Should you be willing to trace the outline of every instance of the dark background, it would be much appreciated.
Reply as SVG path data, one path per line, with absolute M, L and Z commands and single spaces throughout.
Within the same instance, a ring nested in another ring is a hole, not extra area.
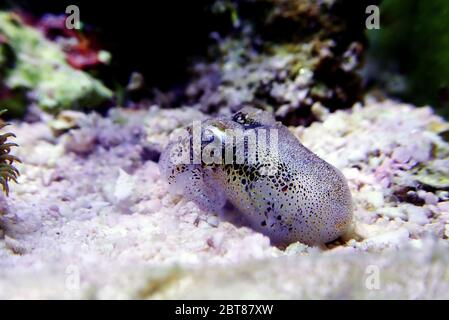
M 110 72 L 122 83 L 126 83 L 132 70 L 144 73 L 148 85 L 163 88 L 167 88 L 183 81 L 187 75 L 187 67 L 190 60 L 196 56 L 204 56 L 208 45 L 211 40 L 209 36 L 211 30 L 218 29 L 227 23 L 208 14 L 206 9 L 211 2 L 210 0 L 179 1 L 142 1 L 130 0 L 124 1 L 52 0 L 7 0 L 4 6 L 20 9 L 37 16 L 49 13 L 64 14 L 67 6 L 73 4 L 79 7 L 81 21 L 86 25 L 88 30 L 93 29 L 97 33 L 103 48 L 111 52 L 113 58 Z

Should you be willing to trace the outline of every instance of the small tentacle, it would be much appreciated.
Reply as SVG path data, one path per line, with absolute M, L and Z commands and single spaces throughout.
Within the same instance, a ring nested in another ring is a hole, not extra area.
M 0 151 L 4 150 L 8 150 L 9 151 L 11 147 L 18 147 L 18 144 L 14 143 L 3 143 L 5 144 L 1 144 L 0 147 Z
M 13 133 L 9 133 L 11 132 L 0 135 L 0 143 L 4 143 L 7 139 L 11 137 L 16 138 L 16 135 Z
M 0 129 L 2 129 L 7 126 L 11 124 L 9 123 L 1 123 L 0 125 Z
M 13 142 L 7 142 L 8 139 L 12 137 L 15 138 L 15 134 L 8 132 L 0 135 L 0 184 L 7 197 L 9 194 L 9 181 L 13 181 L 17 184 L 17 178 L 20 174 L 18 169 L 11 164 L 14 162 L 21 162 L 19 158 L 13 155 L 10 155 L 9 153 L 12 147 L 18 147 L 18 144 Z M 4 122 L 0 124 L 0 129 L 2 129 L 10 124 Z M 5 110 L 0 110 L 0 115 L 7 111 Z
M 2 187 L 7 197 L 8 195 L 9 197 L 9 188 L 7 180 L 1 176 L 0 177 L 0 184 Z
M 21 163 L 22 161 L 17 157 L 13 155 L 7 154 L 2 154 L 4 155 L 0 155 L 0 162 L 9 161 L 10 163 L 10 164 L 15 161 L 16 162 Z
M 19 171 L 16 167 L 11 164 L 5 163 L 1 164 L 0 165 L 0 172 L 6 171 L 9 172 L 13 172 L 18 175 L 20 175 Z

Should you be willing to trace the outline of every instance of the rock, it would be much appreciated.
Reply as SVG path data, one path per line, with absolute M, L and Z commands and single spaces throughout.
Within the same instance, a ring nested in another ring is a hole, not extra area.
M 68 64 L 64 52 L 57 44 L 46 39 L 40 31 L 26 24 L 18 14 L 0 11 L 0 34 L 5 36 L 6 40 L 0 42 L 0 53 L 5 46 L 16 60 L 10 61 L 3 61 L 0 56 L 0 69 L 6 68 L 8 72 L 6 77 L 0 79 L 0 84 L 15 92 L 20 91 L 28 92 L 27 96 L 44 110 L 56 113 L 65 109 L 84 107 L 93 108 L 112 98 L 112 91 L 107 88 L 98 80 L 83 71 L 77 70 Z M 15 110 L 16 113 L 23 114 L 23 110 Z M 18 104 L 24 106 L 27 104 L 23 102 Z
M 438 202 L 438 197 L 434 194 L 430 192 L 427 192 L 423 190 L 419 190 L 418 193 L 417 193 L 420 198 L 424 200 L 426 204 L 431 205 L 436 205 Z
M 429 222 L 428 215 L 429 217 L 431 211 L 426 208 L 410 205 L 405 208 L 407 213 L 408 219 L 410 222 L 419 224 L 420 225 L 424 225 L 428 223 Z
M 217 216 L 215 215 L 209 215 L 207 218 L 207 222 L 210 226 L 215 227 L 217 227 L 219 224 L 219 220 Z
M 133 177 L 127 174 L 124 170 L 120 169 L 119 170 L 119 175 L 116 181 L 113 194 L 116 203 L 119 203 L 124 201 L 130 198 L 133 193 L 133 189 L 135 184 L 134 179 Z
M 297 255 L 306 254 L 309 248 L 307 245 L 297 242 L 289 245 L 285 250 L 285 254 L 288 255 Z
M 86 155 L 93 151 L 95 147 L 96 137 L 94 131 L 87 128 L 83 128 L 78 130 L 74 130 L 69 133 L 66 139 L 65 147 L 67 151 L 75 153 L 81 155 Z
M 392 155 L 392 158 L 396 161 L 400 163 L 405 163 L 409 161 L 411 157 L 412 156 L 410 151 L 403 147 L 402 147 L 395 149 Z
M 364 196 L 366 202 L 373 208 L 379 208 L 383 206 L 384 204 L 384 196 L 382 191 L 370 190 L 364 190 L 368 188 L 364 188 L 361 192 L 363 192 L 363 198 Z
M 375 250 L 380 250 L 386 247 L 397 247 L 404 246 L 409 238 L 409 232 L 405 229 L 399 229 L 394 231 L 390 231 L 373 237 L 362 242 L 361 246 L 368 249 Z
M 220 17 L 232 15 L 237 16 L 241 27 L 226 33 L 220 32 L 220 39 L 211 51 L 215 54 L 213 63 L 198 62 L 194 67 L 193 78 L 186 91 L 191 105 L 207 113 L 214 113 L 218 107 L 222 113 L 233 113 L 246 104 L 257 105 L 273 111 L 277 118 L 287 125 L 301 123 L 310 124 L 313 118 L 325 119 L 327 111 L 321 110 L 323 106 L 332 110 L 351 107 L 355 102 L 359 101 L 361 82 L 356 70 L 360 67 L 364 50 L 364 31 L 359 22 L 350 23 L 357 15 L 340 17 L 341 13 L 348 10 L 364 14 L 365 8 L 364 1 L 354 5 L 332 0 L 323 3 L 268 0 L 262 4 L 249 0 L 243 0 L 241 5 L 231 5 L 225 1 L 217 0 L 212 11 Z M 337 85 L 331 79 L 343 77 L 347 80 Z M 305 28 L 307 31 L 307 37 L 300 36 Z M 267 35 L 270 40 L 259 44 Z M 282 26 L 289 26 L 289 31 L 284 30 Z M 345 7 L 335 10 L 339 6 Z
M 440 210 L 445 213 L 449 213 L 449 201 L 445 201 L 443 202 L 439 202 L 438 205 L 437 205 Z
M 21 255 L 26 253 L 27 251 L 26 245 L 15 239 L 8 236 L 5 236 L 4 238 L 7 249 L 8 248 L 14 252 L 15 254 L 19 254 Z
M 162 208 L 162 204 L 160 200 L 158 199 L 152 199 L 145 203 L 145 209 L 149 211 L 151 213 L 158 212 Z
M 55 118 L 49 121 L 49 125 L 56 135 L 58 135 L 78 126 L 82 120 L 86 118 L 85 113 L 77 111 L 68 110 L 64 110 L 58 114 Z
M 438 223 L 431 223 L 424 226 L 424 230 L 428 233 L 439 238 L 443 238 L 445 231 L 445 224 L 441 222 L 436 222 Z

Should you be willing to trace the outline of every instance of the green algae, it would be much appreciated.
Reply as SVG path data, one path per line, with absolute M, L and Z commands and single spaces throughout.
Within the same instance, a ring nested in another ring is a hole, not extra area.
M 48 40 L 37 30 L 24 24 L 18 15 L 12 13 L 0 11 L 0 35 L 4 40 L 0 44 L 0 74 L 4 76 L 0 77 L 0 85 L 5 87 L 12 92 L 21 93 L 16 95 L 12 95 L 10 99 L 0 100 L 0 107 L 10 110 L 15 114 L 23 113 L 27 104 L 23 102 L 25 93 L 30 100 L 46 111 L 55 113 L 65 109 L 93 108 L 113 97 L 112 92 L 99 81 L 85 72 L 72 68 L 67 62 L 63 51 L 54 43 Z M 7 56 L 6 51 L 12 53 Z
M 431 187 L 437 189 L 445 189 L 449 188 L 449 174 L 446 173 L 439 170 L 434 170 L 431 168 L 421 168 L 423 169 L 419 170 L 415 176 L 416 181 L 420 182 L 420 183 Z

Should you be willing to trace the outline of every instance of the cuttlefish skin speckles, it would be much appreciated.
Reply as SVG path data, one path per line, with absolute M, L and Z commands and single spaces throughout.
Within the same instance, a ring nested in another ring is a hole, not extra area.
M 177 143 L 170 143 L 162 154 L 160 162 L 161 171 L 171 185 L 189 200 L 193 201 L 202 209 L 208 211 L 219 211 L 228 200 L 238 209 L 252 227 L 270 237 L 273 242 L 286 244 L 298 241 L 310 245 L 318 245 L 334 240 L 346 232 L 352 222 L 352 204 L 351 195 L 344 176 L 334 167 L 317 156 L 301 144 L 285 126 L 275 120 L 270 113 L 246 106 L 238 113 L 228 118 L 224 117 L 203 121 L 202 127 L 217 127 L 218 136 L 214 132 L 214 137 L 222 141 L 229 138 L 224 134 L 224 129 L 239 129 L 245 133 L 252 129 L 258 134 L 262 130 L 276 129 L 277 133 L 277 156 L 257 154 L 256 161 L 249 163 L 245 153 L 245 163 L 224 162 L 220 164 L 174 164 L 170 158 L 170 153 Z M 271 170 L 264 174 L 266 167 Z M 186 139 L 192 140 L 191 136 Z

